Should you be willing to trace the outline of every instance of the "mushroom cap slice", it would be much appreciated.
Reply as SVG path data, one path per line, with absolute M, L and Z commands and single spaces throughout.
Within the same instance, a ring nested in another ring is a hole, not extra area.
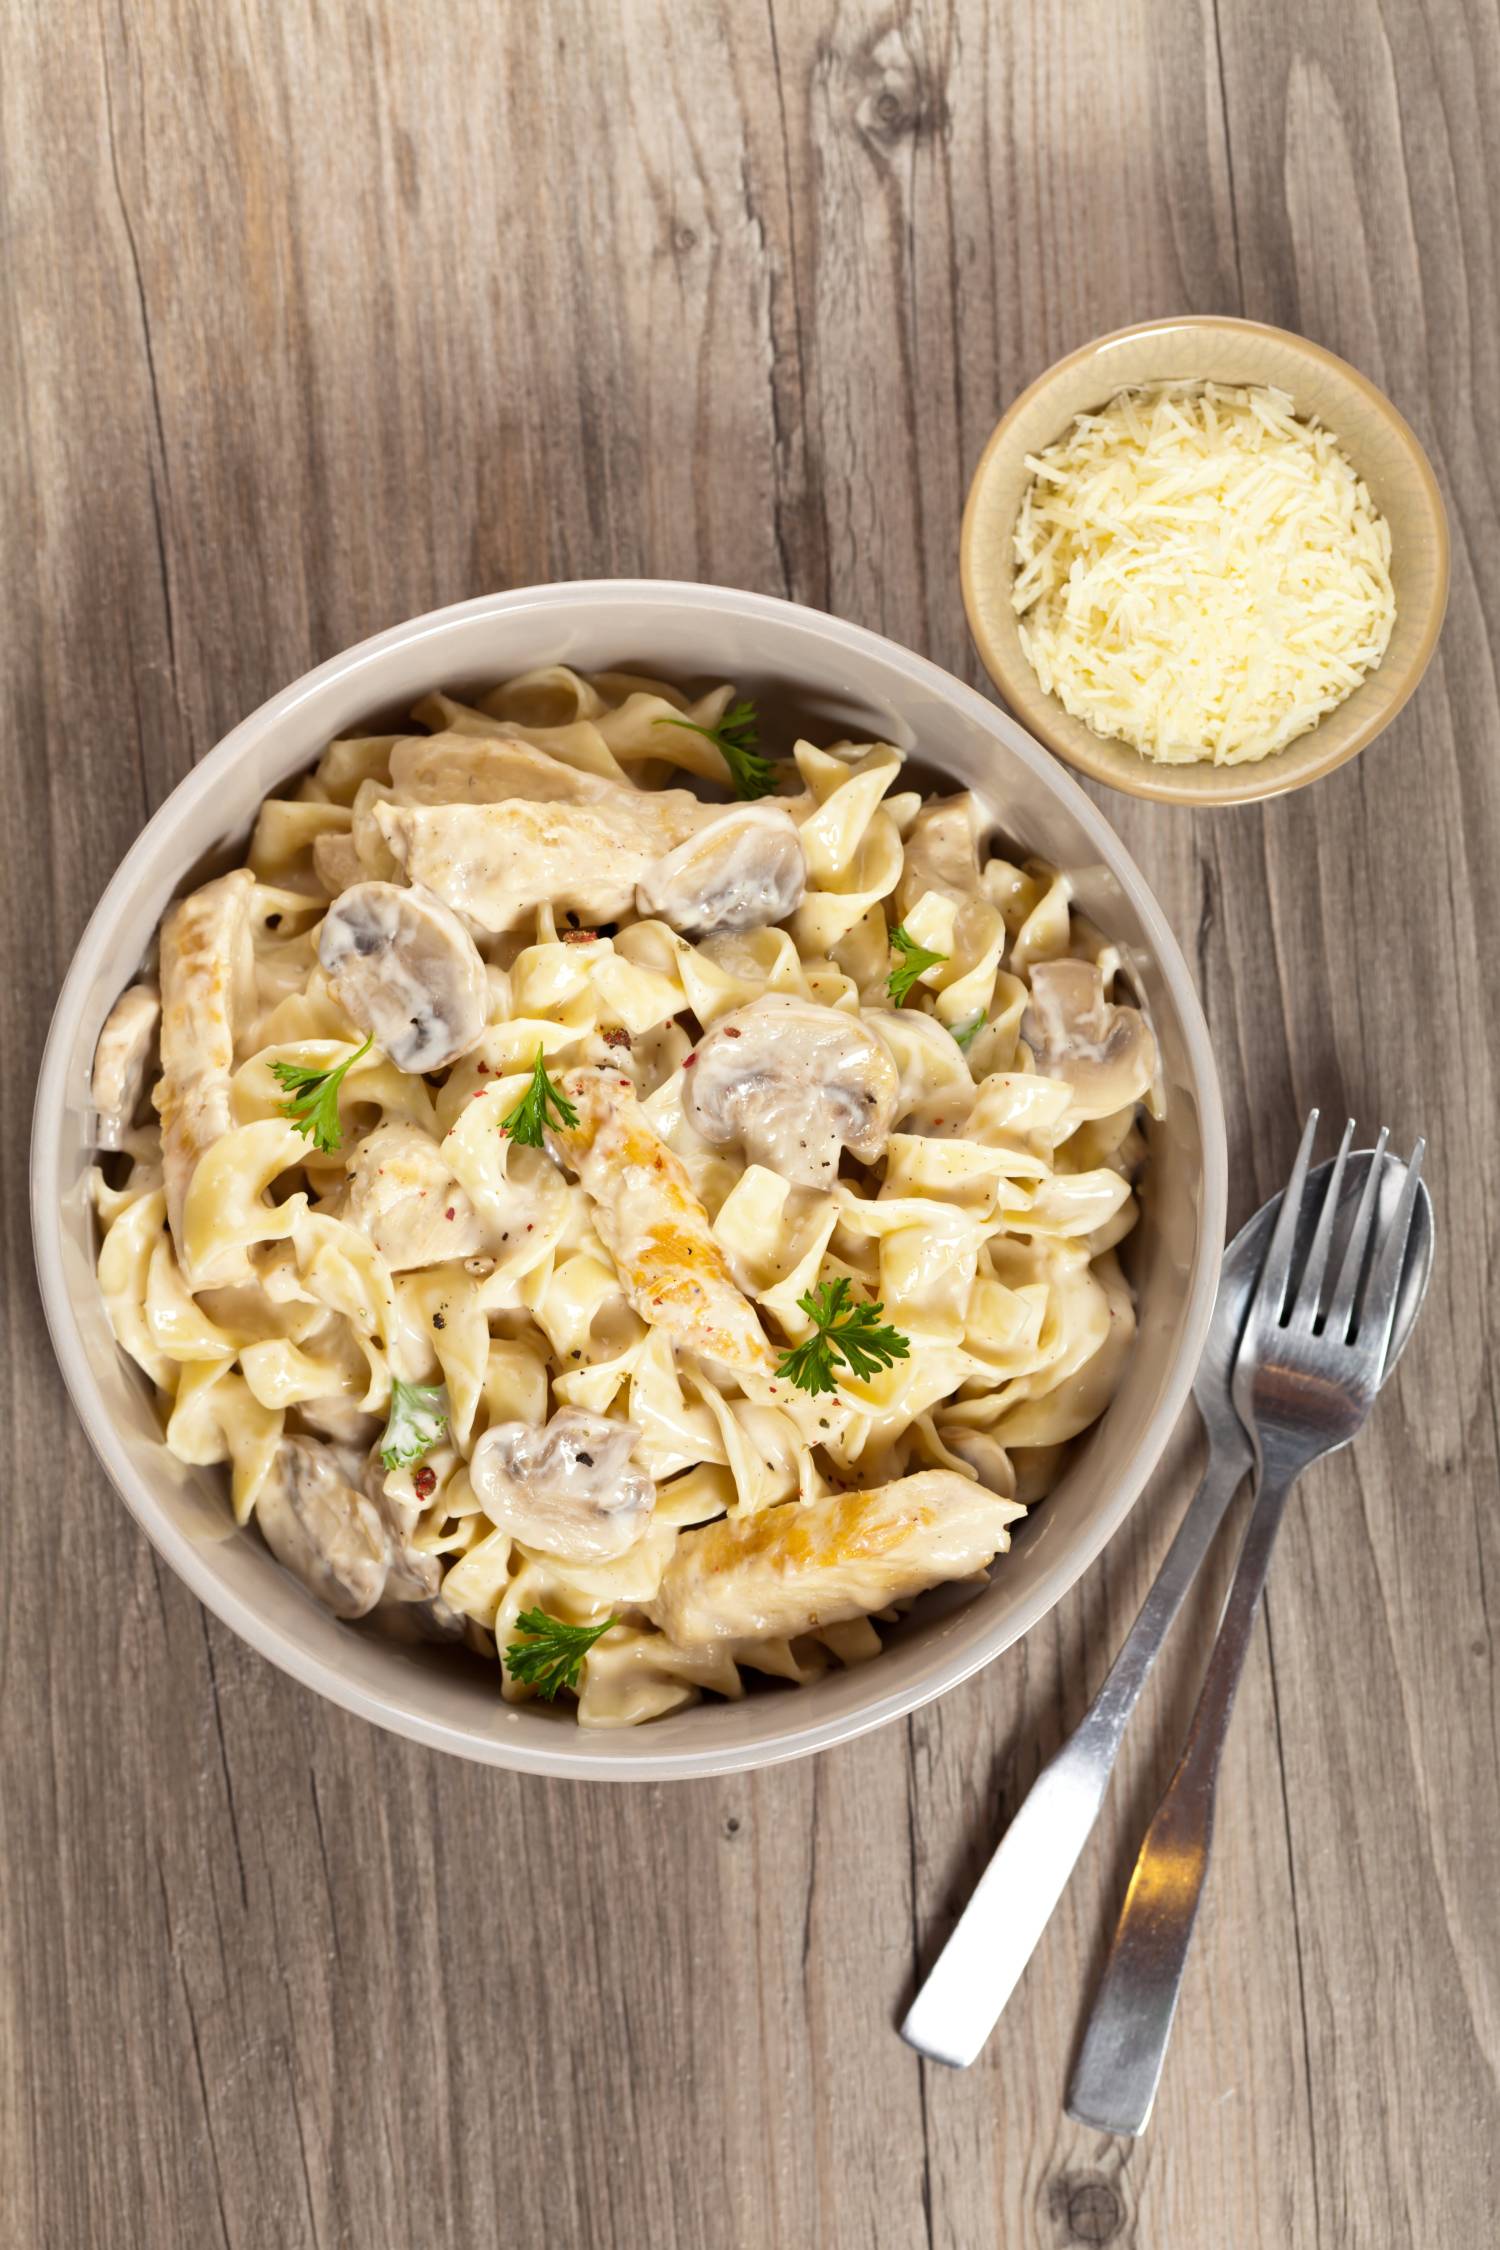
M 452 1172 L 437 1142 L 417 1126 L 395 1123 L 379 1126 L 359 1143 L 350 1158 L 348 1217 L 366 1235 L 394 1273 L 473 1256 L 488 1247 L 488 1234 L 470 1198 Z
M 389 1528 L 369 1496 L 349 1482 L 330 1450 L 310 1439 L 283 1438 L 256 1501 L 255 1518 L 274 1557 L 338 1618 L 360 1618 L 375 1607 L 385 1591 L 390 1559 Z
M 100 1032 L 93 1063 L 91 1097 L 98 1116 L 98 1146 L 105 1149 L 118 1148 L 141 1103 L 161 1015 L 161 997 L 156 985 L 143 982 L 130 987 L 115 1001 Z
M 784 805 L 762 802 L 727 807 L 649 868 L 636 888 L 636 909 L 643 917 L 657 916 L 683 935 L 697 937 L 762 927 L 784 920 L 801 902 L 806 886 L 806 862 L 797 825 Z
M 958 1472 L 931 1469 L 867 1490 L 832 1494 L 809 1502 L 790 1501 L 748 1516 L 734 1516 L 680 1534 L 648 1615 L 678 1647 L 696 1647 L 724 1639 L 789 1638 L 871 1613 L 935 1585 L 976 1572 L 1009 1544 L 1007 1525 L 1025 1510 Z
M 868 1164 L 883 1152 L 897 1108 L 900 1075 L 884 1042 L 858 1015 L 780 994 L 767 994 L 721 1019 L 700 1043 L 688 1080 L 683 1109 L 694 1129 L 712 1145 L 738 1144 L 748 1157 L 793 1184 L 827 1189 L 837 1175 L 841 1147 Z
M 572 1562 L 607 1561 L 625 1554 L 645 1532 L 656 1499 L 653 1479 L 628 1458 L 641 1432 L 633 1425 L 613 1421 L 578 1408 L 564 1407 L 541 1429 L 521 1421 L 504 1422 L 488 1429 L 475 1446 L 469 1465 L 470 1484 L 489 1518 L 525 1546 Z
M 484 962 L 460 919 L 436 898 L 382 881 L 356 883 L 337 897 L 320 927 L 319 957 L 337 1001 L 351 1020 L 370 1034 L 399 1069 L 416 1075 L 445 1068 L 476 1044 L 487 1022 L 488 990 Z
M 1067 958 L 1034 964 L 1028 974 L 1031 996 L 1019 1029 L 1039 1073 L 1067 1084 L 1072 1091 L 1070 1116 L 1076 1123 L 1107 1116 L 1140 1100 L 1150 1089 L 1156 1066 L 1156 1041 L 1140 1009 L 1107 1001 L 1098 965 Z

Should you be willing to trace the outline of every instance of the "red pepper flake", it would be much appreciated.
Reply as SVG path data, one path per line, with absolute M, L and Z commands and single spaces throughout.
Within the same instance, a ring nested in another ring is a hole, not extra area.
M 563 943 L 575 943 L 594 942 L 598 936 L 598 932 L 590 928 L 566 929 L 561 934 Z
M 731 1026 L 724 1026 L 724 1037 L 731 1039 L 739 1039 L 742 1035 L 741 1030 L 737 1027 Z
M 629 1031 L 623 1027 L 613 1027 L 605 1030 L 602 1035 L 605 1044 L 610 1047 L 630 1049 L 632 1043 Z
M 534 1231 L 534 1223 L 528 1222 L 525 1229 L 526 1232 Z
M 445 1220 L 452 1221 L 455 1217 L 455 1207 L 450 1206 L 445 1211 Z
M 471 1095 L 471 1099 L 478 1099 L 483 1098 L 486 1089 L 478 1089 Z
M 687 1055 L 684 1059 L 682 1067 L 685 1069 L 694 1065 L 697 1059 L 696 1051 Z
M 425 1501 L 436 1488 L 437 1482 L 436 1472 L 429 1466 L 424 1465 L 417 1469 L 413 1477 L 413 1489 L 418 1498 Z
M 489 1067 L 482 1059 L 476 1063 L 477 1074 L 482 1075 L 489 1075 Z

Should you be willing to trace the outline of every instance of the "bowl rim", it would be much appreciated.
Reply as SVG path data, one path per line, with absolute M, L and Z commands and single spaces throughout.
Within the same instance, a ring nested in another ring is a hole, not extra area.
M 269 698 L 213 746 L 159 806 L 123 858 L 84 928 L 59 991 L 37 1081 L 30 1157 L 32 1234 L 44 1316 L 72 1406 L 106 1475 L 157 1551 L 209 1610 L 279 1669 L 344 1709 L 414 1741 L 479 1763 L 559 1778 L 660 1781 L 735 1773 L 806 1756 L 916 1710 L 980 1670 L 1054 1607 L 1119 1529 L 1155 1466 L 1189 1395 L 1215 1301 L 1227 1206 L 1226 1134 L 1221 1094 L 1206 1024 L 1184 956 L 1145 879 L 1099 809 L 1010 716 L 942 668 L 881 634 L 779 597 L 714 585 L 650 579 L 590 579 L 513 589 L 430 611 L 356 643 Z M 305 700 L 395 651 L 478 618 L 579 606 L 690 608 L 759 618 L 810 633 L 836 651 L 874 655 L 977 721 L 1036 775 L 1078 821 L 1140 918 L 1179 1020 L 1198 1112 L 1202 1155 L 1202 1220 L 1189 1277 L 1180 1347 L 1164 1373 L 1158 1404 L 1086 1536 L 1043 1575 L 1029 1600 L 968 1648 L 952 1653 L 918 1681 L 872 1695 L 858 1710 L 784 1729 L 773 1737 L 717 1749 L 692 1745 L 590 1755 L 590 1743 L 619 1739 L 561 1727 L 557 1744 L 510 1742 L 408 1708 L 396 1692 L 378 1692 L 346 1677 L 219 1579 L 193 1543 L 178 1530 L 129 1456 L 95 1381 L 67 1287 L 59 1155 L 66 1107 L 66 1071 L 90 990 L 108 954 L 114 920 L 158 838 L 213 792 L 221 776 L 276 731 Z
M 1137 323 L 1102 334 L 1053 362 L 1019 393 L 995 424 L 969 481 L 960 532 L 960 583 L 969 630 L 986 671 L 1014 717 L 1060 758 L 1095 781 L 1138 798 L 1208 809 L 1265 800 L 1303 788 L 1354 758 L 1390 725 L 1414 693 L 1428 669 L 1445 615 L 1450 583 L 1451 537 L 1441 488 L 1422 442 L 1395 404 L 1365 373 L 1328 348 L 1297 332 L 1241 316 L 1178 314 Z M 1143 338 L 1183 331 L 1259 336 L 1313 362 L 1358 392 L 1408 456 L 1434 529 L 1436 566 L 1420 637 L 1401 684 L 1346 740 L 1290 769 L 1284 761 L 1298 743 L 1316 741 L 1318 726 L 1279 753 L 1246 765 L 1214 766 L 1205 761 L 1182 767 L 1153 763 L 1115 738 L 1097 737 L 1043 689 L 1023 657 L 1014 663 L 989 632 L 977 590 L 975 562 L 988 473 L 1019 418 L 1059 381 L 1114 347 Z M 1213 788 L 1177 778 L 1187 773 L 1212 777 Z

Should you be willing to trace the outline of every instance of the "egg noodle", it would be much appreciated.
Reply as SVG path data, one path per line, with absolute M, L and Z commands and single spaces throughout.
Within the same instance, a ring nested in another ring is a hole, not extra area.
M 1135 1321 L 1115 1249 L 1132 1226 L 1155 1049 L 1141 1013 L 1118 998 L 1119 954 L 1073 910 L 1065 873 L 985 854 L 984 816 L 971 796 L 923 801 L 889 745 L 796 746 L 775 768 L 742 747 L 753 730 L 727 686 L 692 701 L 666 682 L 548 667 L 464 705 L 435 693 L 413 715 L 428 733 L 335 740 L 311 774 L 261 807 L 245 865 L 180 900 L 163 922 L 159 968 L 117 1002 L 97 1051 L 99 1280 L 115 1337 L 156 1386 L 168 1448 L 181 1462 L 227 1465 L 233 1509 L 335 1614 L 452 1639 L 498 1659 L 504 1697 L 570 1691 L 585 1725 L 630 1725 L 712 1692 L 740 1696 L 744 1668 L 796 1683 L 878 1653 L 876 1626 L 931 1584 L 980 1576 L 1114 1393 Z M 708 802 L 680 777 L 723 791 L 727 775 L 752 801 Z

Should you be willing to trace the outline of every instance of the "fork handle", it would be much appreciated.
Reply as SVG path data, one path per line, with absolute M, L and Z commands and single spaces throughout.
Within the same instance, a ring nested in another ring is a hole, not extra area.
M 1218 1773 L 1238 1685 L 1287 1498 L 1302 1463 L 1268 1464 L 1263 1472 L 1184 1750 L 1139 1851 L 1068 2093 L 1067 2110 L 1078 2121 L 1104 2131 L 1137 2136 L 1144 2131 L 1156 2096 L 1209 1861 Z
M 1082 1722 L 1038 1776 L 1003 1837 L 901 2027 L 902 2038 L 925 2054 L 959 2069 L 975 2061 L 1041 1937 L 1095 1823 L 1130 1715 L 1158 1652 L 1243 1477 L 1244 1454 L 1215 1446 L 1199 1488 L 1184 1516 L 1135 1622 Z

